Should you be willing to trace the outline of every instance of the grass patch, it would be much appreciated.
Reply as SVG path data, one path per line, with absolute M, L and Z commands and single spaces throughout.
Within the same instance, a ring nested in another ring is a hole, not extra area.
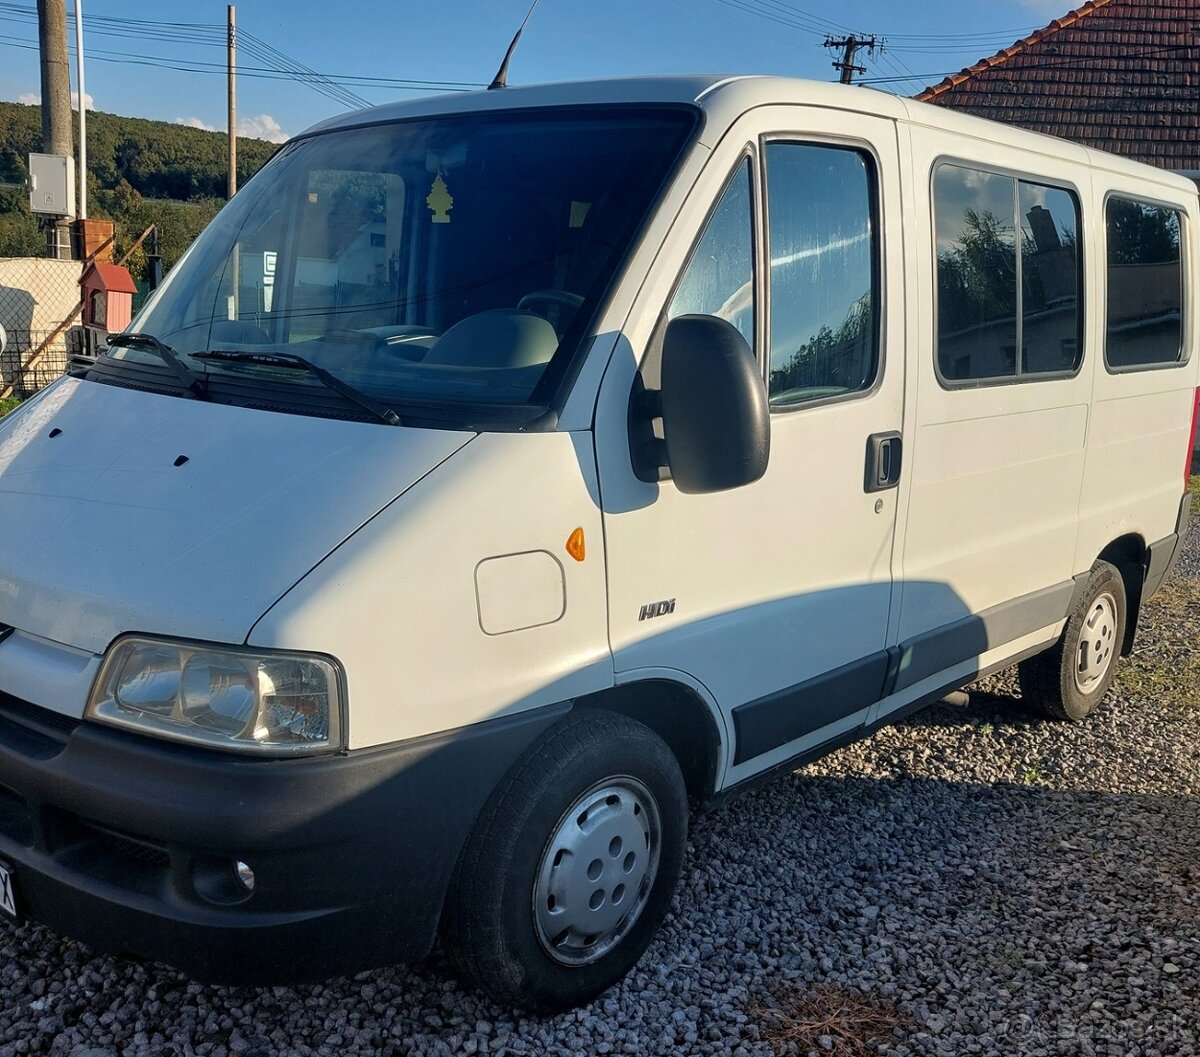
M 763 1038 L 777 1053 L 786 1054 L 817 1052 L 842 1057 L 864 1057 L 879 1052 L 879 1048 L 896 1040 L 897 1029 L 908 1030 L 912 1024 L 897 1012 L 892 1002 L 856 994 L 825 983 L 805 992 L 777 992 L 764 1002 L 757 1003 L 749 1010 L 763 1025 Z
M 1118 688 L 1133 697 L 1167 702 L 1200 709 L 1200 598 L 1200 586 L 1194 580 L 1170 580 L 1144 605 L 1136 650 L 1118 670 Z
M 0 417 L 15 409 L 21 402 L 20 398 L 14 396 L 0 399 Z
M 1190 477 L 1188 483 L 1188 491 L 1192 496 L 1192 505 L 1191 509 L 1193 514 L 1200 514 L 1200 473 Z

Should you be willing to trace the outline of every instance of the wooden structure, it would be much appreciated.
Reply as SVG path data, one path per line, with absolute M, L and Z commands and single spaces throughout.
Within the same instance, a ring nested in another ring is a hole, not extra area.
M 81 279 L 84 325 L 108 333 L 115 333 L 125 330 L 132 317 L 132 297 L 138 290 L 128 270 L 120 265 L 96 261 L 87 268 Z

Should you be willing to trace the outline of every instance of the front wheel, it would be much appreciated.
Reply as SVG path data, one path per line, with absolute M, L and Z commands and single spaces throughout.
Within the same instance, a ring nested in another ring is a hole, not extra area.
M 1049 650 L 1021 663 L 1017 669 L 1023 699 L 1052 718 L 1073 721 L 1082 720 L 1100 703 L 1111 684 L 1124 637 L 1126 618 L 1126 591 L 1121 573 L 1109 562 L 1097 561 L 1079 598 L 1073 607 L 1058 643 Z
M 686 791 L 677 761 L 666 744 L 643 724 L 616 714 L 586 711 L 570 714 L 518 763 L 493 796 L 466 844 L 443 916 L 443 936 L 451 963 L 462 980 L 502 1002 L 548 1013 L 584 1003 L 619 980 L 641 957 L 668 911 L 682 867 L 687 831 Z

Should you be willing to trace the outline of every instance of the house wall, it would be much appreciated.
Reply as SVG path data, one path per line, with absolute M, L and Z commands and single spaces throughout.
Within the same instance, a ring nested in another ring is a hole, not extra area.
M 0 323 L 7 335 L 6 351 L 0 357 L 0 392 L 16 379 L 23 362 L 76 307 L 80 296 L 81 262 L 41 258 L 0 258 Z M 22 380 L 22 389 L 33 390 L 47 384 L 65 368 L 70 338 L 69 332 L 56 338 L 39 367 Z

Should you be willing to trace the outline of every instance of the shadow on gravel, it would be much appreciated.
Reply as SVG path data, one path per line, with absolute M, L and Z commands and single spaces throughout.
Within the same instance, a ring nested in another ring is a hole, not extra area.
M 800 1051 L 765 1011 L 783 994 L 868 996 L 873 1008 L 894 1012 L 909 1054 L 1134 1053 L 1181 1055 L 1200 1049 L 1200 810 L 1191 798 L 1164 794 L 1124 794 L 955 779 L 950 765 L 936 775 L 911 770 L 882 777 L 842 772 L 871 765 L 870 746 L 831 757 L 825 771 L 784 777 L 694 821 L 687 866 L 673 913 L 641 965 L 619 986 L 584 1010 L 545 1020 L 521 1017 L 459 989 L 437 955 L 417 970 L 385 970 L 305 988 L 242 989 L 203 987 L 163 968 L 112 962 L 36 927 L 0 927 L 0 1053 L 115 1055 L 433 1054 L 726 1053 L 754 1057 Z M 968 723 L 992 722 L 998 708 L 1008 717 L 1013 743 L 1047 737 L 1004 696 L 975 694 L 967 710 L 934 708 L 889 735 L 914 752 L 936 740 L 949 760 L 970 750 Z M 793 1019 L 812 1026 L 801 1007 Z
M 932 727 L 949 728 L 986 723 L 1000 724 L 1008 728 L 1021 729 L 1046 724 L 1046 719 L 1044 715 L 1026 706 L 1019 696 L 992 692 L 987 690 L 971 689 L 969 703 L 962 706 L 939 703 L 930 706 L 906 718 L 898 725 L 913 728 Z

